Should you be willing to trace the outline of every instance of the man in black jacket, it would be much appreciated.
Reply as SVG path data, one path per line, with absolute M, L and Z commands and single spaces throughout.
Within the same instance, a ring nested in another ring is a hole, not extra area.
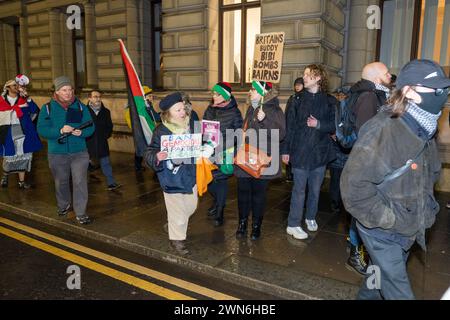
M 113 124 L 111 118 L 110 112 L 103 104 L 101 98 L 101 92 L 92 89 L 89 96 L 88 106 L 96 129 L 93 135 L 86 140 L 90 159 L 90 165 L 93 160 L 97 160 L 100 164 L 101 169 L 107 180 L 107 189 L 111 191 L 122 187 L 115 180 L 112 173 L 112 169 L 109 157 L 109 147 L 107 139 L 111 137 L 113 129 Z
M 361 127 L 369 120 L 375 116 L 381 107 L 385 104 L 390 92 L 391 75 L 387 67 L 382 62 L 373 62 L 364 67 L 362 73 L 362 79 L 353 85 L 350 89 L 350 95 L 356 95 L 358 100 L 351 106 L 350 106 L 355 115 L 356 123 L 356 133 L 358 133 Z M 364 257 L 364 250 L 356 226 L 356 220 L 352 218 L 349 231 L 350 253 L 346 265 L 351 270 L 353 270 L 362 275 L 366 274 L 367 263 Z
M 306 239 L 308 236 L 301 227 L 305 197 L 306 184 L 308 184 L 308 196 L 305 222 L 309 231 L 317 231 L 318 227 L 315 218 L 317 213 L 320 190 L 324 177 L 327 163 L 335 159 L 335 153 L 330 136 L 335 130 L 335 109 L 338 101 L 326 92 L 328 83 L 326 72 L 322 66 L 316 65 L 310 65 L 305 69 L 303 78 L 305 89 L 298 101 L 299 105 L 289 109 L 286 115 L 287 127 L 287 134 L 282 147 L 282 156 L 284 164 L 291 163 L 294 176 L 294 185 L 292 193 L 290 211 L 288 220 L 287 233 L 297 239 Z

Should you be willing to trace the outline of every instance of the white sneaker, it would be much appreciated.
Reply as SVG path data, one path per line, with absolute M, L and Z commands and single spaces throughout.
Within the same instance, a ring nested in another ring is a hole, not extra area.
M 286 232 L 288 233 L 286 234 L 292 235 L 295 239 L 299 239 L 301 240 L 309 238 L 307 233 L 303 231 L 301 227 L 287 227 Z
M 306 225 L 307 225 L 307 229 L 312 232 L 313 232 L 317 231 L 318 227 L 317 222 L 316 224 L 316 220 L 311 220 L 305 219 Z

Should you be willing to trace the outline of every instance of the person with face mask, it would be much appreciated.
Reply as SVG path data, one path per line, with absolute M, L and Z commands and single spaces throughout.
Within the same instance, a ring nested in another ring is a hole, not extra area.
M 439 206 L 434 197 L 433 190 L 434 184 L 438 179 L 441 168 L 437 147 L 434 139 L 441 111 L 447 101 L 450 84 L 450 80 L 439 65 L 431 60 L 412 60 L 402 68 L 397 78 L 396 89 L 391 95 L 386 106 L 382 108 L 378 114 L 361 127 L 357 141 L 352 150 L 341 177 L 341 189 L 343 201 L 346 209 L 357 221 L 357 229 L 371 258 L 372 270 L 378 270 L 379 285 L 371 286 L 373 274 L 368 274 L 356 298 L 369 300 L 380 299 L 415 299 L 406 269 L 406 264 L 412 245 L 416 242 L 425 250 L 425 230 L 433 225 Z

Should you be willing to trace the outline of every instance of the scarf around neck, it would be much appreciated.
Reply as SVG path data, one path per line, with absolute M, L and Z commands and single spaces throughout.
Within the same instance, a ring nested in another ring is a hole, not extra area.
M 190 117 L 186 116 L 185 121 L 183 124 L 179 124 L 163 120 L 162 123 L 174 134 L 181 134 L 188 133 L 190 128 L 189 129 Z
M 433 114 L 421 109 L 418 105 L 411 101 L 409 101 L 407 107 L 406 112 L 412 116 L 427 133 L 431 136 L 433 135 L 437 128 L 438 120 L 442 113 L 442 111 L 438 114 Z

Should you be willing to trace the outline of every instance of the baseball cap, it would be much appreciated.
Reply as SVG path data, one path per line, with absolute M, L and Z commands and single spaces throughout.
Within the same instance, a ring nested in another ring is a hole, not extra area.
M 450 87 L 450 79 L 446 76 L 444 71 L 440 65 L 433 61 L 425 59 L 418 59 L 408 62 L 401 70 L 397 77 L 396 86 L 397 89 L 400 89 L 407 85 L 418 85 L 436 89 L 441 89 L 445 88 Z

